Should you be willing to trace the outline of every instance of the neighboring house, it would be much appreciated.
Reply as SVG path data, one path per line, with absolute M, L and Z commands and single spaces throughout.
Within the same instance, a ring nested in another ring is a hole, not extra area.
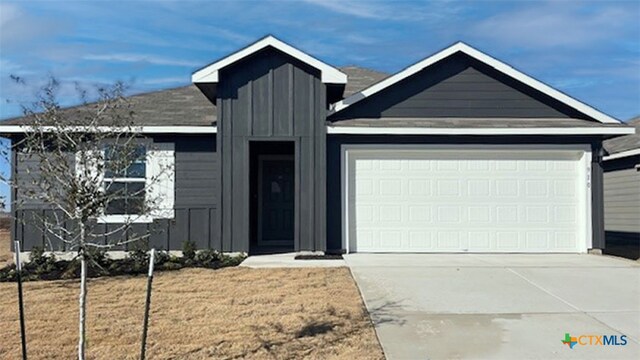
M 167 144 L 175 163 L 172 219 L 152 219 L 136 226 L 164 228 L 150 237 L 152 246 L 180 250 L 183 240 L 192 239 L 200 246 L 231 252 L 315 251 L 320 252 L 583 252 L 604 247 L 602 161 L 602 140 L 633 133 L 634 129 L 605 114 L 550 87 L 465 44 L 455 44 L 391 76 L 353 67 L 339 69 L 327 64 L 269 36 L 193 73 L 193 86 L 133 96 L 137 120 L 154 142 Z M 17 226 L 13 235 L 28 247 L 43 243 L 42 235 L 31 228 Z M 15 119 L 0 125 L 0 133 L 18 137 L 25 119 Z M 26 165 L 16 156 L 13 163 L 14 177 L 23 177 Z M 33 204 L 30 211 L 42 211 L 42 204 Z
M 624 136 L 604 141 L 603 145 L 609 155 L 604 157 L 603 161 L 604 175 L 604 197 L 606 252 L 612 254 L 628 257 L 634 259 L 640 259 L 640 117 L 636 117 L 627 123 L 636 127 L 636 134 Z

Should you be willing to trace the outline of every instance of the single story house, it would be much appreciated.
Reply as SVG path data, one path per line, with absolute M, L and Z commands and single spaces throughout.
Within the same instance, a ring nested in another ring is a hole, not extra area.
M 640 259 L 640 116 L 626 122 L 636 127 L 636 134 L 628 135 L 603 141 L 604 147 L 608 154 L 603 159 L 604 181 L 605 244 L 607 253 L 636 259 Z
M 270 35 L 193 73 L 192 86 L 132 96 L 141 131 L 162 145 L 176 167 L 168 182 L 167 203 L 171 210 L 136 226 L 158 225 L 166 230 L 151 234 L 151 246 L 180 250 L 184 240 L 191 239 L 199 245 L 227 252 L 453 252 L 582 253 L 605 248 L 603 204 L 603 140 L 634 133 L 634 129 L 466 44 L 458 42 L 390 76 L 356 67 L 336 68 Z M 23 248 L 44 244 L 43 234 L 36 227 L 16 225 L 12 236 L 24 243 Z M 13 119 L 0 125 L 0 134 L 19 136 L 24 119 Z M 14 177 L 21 178 L 27 166 L 17 154 L 13 159 Z M 15 212 L 18 219 L 30 211 L 44 211 L 41 203 Z

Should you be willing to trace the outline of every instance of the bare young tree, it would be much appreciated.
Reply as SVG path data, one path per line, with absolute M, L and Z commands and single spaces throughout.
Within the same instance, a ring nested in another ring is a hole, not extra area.
M 172 162 L 164 157 L 165 152 L 154 147 L 153 142 L 141 134 L 141 127 L 135 124 L 132 108 L 124 94 L 125 88 L 122 83 L 96 89 L 97 100 L 88 103 L 86 92 L 78 89 L 83 105 L 71 108 L 62 109 L 57 99 L 59 83 L 52 78 L 41 90 L 35 103 L 24 107 L 23 132 L 13 139 L 12 149 L 20 165 L 26 168 L 18 179 L 5 179 L 16 191 L 17 195 L 13 205 L 17 210 L 32 207 L 34 203 L 48 210 L 41 213 L 36 211 L 18 220 L 31 227 L 38 227 L 45 234 L 50 250 L 63 243 L 66 251 L 76 252 L 80 265 L 79 322 L 78 359 L 85 359 L 85 342 L 87 295 L 87 264 L 93 249 L 106 250 L 144 239 L 149 236 L 148 232 L 137 234 L 132 231 L 132 225 L 140 221 L 145 221 L 168 209 L 162 209 L 162 198 L 165 194 L 162 181 L 172 170 Z M 103 224 L 108 217 L 117 219 L 107 227 Z

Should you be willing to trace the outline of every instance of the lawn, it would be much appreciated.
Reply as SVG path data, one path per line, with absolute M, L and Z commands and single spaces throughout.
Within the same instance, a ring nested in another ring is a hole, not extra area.
M 4 266 L 13 262 L 13 255 L 10 249 L 10 232 L 8 229 L 4 229 L 0 228 L 0 267 L 4 267 Z
M 237 267 L 218 270 L 202 269 L 188 269 L 159 273 L 155 276 L 147 353 L 149 358 L 164 359 L 243 358 L 288 359 L 310 358 L 315 359 L 383 359 L 383 354 L 355 284 L 347 268 L 279 269 L 252 269 Z M 138 358 L 146 281 L 144 277 L 93 278 L 89 283 L 88 338 L 87 357 L 91 359 Z M 25 284 L 25 296 L 28 354 L 31 359 L 73 359 L 77 340 L 77 306 L 78 280 L 29 282 Z M 20 346 L 16 283 L 0 283 L 0 359 L 20 358 Z

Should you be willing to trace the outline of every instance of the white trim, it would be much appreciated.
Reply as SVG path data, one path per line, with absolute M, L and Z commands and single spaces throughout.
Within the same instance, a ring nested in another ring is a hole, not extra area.
M 146 158 L 147 162 L 145 178 L 147 191 L 145 194 L 145 200 L 153 204 L 150 214 L 154 219 L 173 219 L 175 215 L 175 143 L 171 142 L 155 142 L 147 151 Z
M 579 174 L 579 181 L 586 181 L 586 186 L 581 187 L 584 201 L 584 234 L 585 238 L 577 250 L 582 253 L 586 253 L 593 245 L 592 220 L 591 162 L 592 158 L 591 148 L 587 145 L 571 144 L 509 145 L 465 144 L 440 144 L 436 145 L 430 144 L 343 144 L 340 149 L 341 157 L 341 200 L 342 222 L 342 238 L 341 245 L 346 254 L 350 253 L 349 224 L 349 153 L 367 151 L 408 150 L 465 150 L 469 151 L 478 150 L 508 150 L 512 149 L 516 152 L 522 152 L 527 153 L 532 150 L 558 152 L 565 152 L 573 150 L 579 152 L 581 166 L 582 170 Z
M 102 215 L 97 218 L 97 223 L 106 223 L 104 224 L 113 223 L 123 224 L 146 223 L 152 223 L 154 219 L 149 215 L 132 215 L 112 214 L 110 215 Z
M 585 206 L 584 208 L 585 212 L 584 216 L 586 217 L 585 222 L 585 227 L 586 247 L 585 252 L 593 248 L 593 236 L 592 201 L 593 196 L 592 185 L 592 173 L 591 169 L 592 157 L 592 153 L 591 148 L 587 146 L 584 151 L 584 154 L 582 160 L 582 165 L 583 171 L 580 175 L 582 182 L 586 182 L 586 186 L 580 188 L 585 190 L 583 196 L 584 196 Z
M 332 113 L 340 111 L 355 103 L 372 95 L 400 81 L 413 75 L 435 63 L 452 55 L 457 52 L 462 52 L 529 86 L 603 123 L 620 123 L 620 121 L 599 111 L 594 108 L 571 97 L 533 78 L 494 58 L 462 42 L 459 42 L 455 44 L 377 83 L 332 105 Z
M 144 133 L 152 134 L 156 133 L 177 134 L 213 134 L 217 133 L 217 126 L 143 126 L 121 127 L 116 127 L 100 126 L 96 127 L 76 126 L 71 126 L 63 129 L 67 131 L 86 132 L 89 130 L 99 132 L 121 132 Z M 54 126 L 47 126 L 39 127 L 27 125 L 0 125 L 0 134 L 21 133 L 40 131 L 45 132 L 54 132 L 61 129 Z
M 634 149 L 616 153 L 603 157 L 603 161 L 618 159 L 626 157 L 640 155 L 640 148 L 636 149 Z
M 635 129 L 628 127 L 580 127 L 558 128 L 465 128 L 398 127 L 364 127 L 336 126 L 327 126 L 327 134 L 344 134 L 383 135 L 571 135 L 575 134 L 582 135 L 625 135 L 635 133 Z
M 347 75 L 335 68 L 269 35 L 245 48 L 238 51 L 193 73 L 192 78 L 192 83 L 215 83 L 219 82 L 219 71 L 224 68 L 258 51 L 270 46 L 291 56 L 321 71 L 321 79 L 323 83 L 342 84 L 346 84 L 347 80 Z

